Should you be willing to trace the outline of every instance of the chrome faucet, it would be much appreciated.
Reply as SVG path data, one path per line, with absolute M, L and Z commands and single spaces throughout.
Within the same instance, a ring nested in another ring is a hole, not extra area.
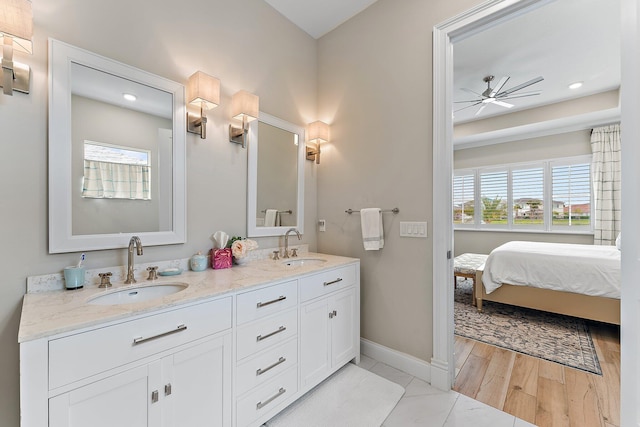
M 289 233 L 294 232 L 295 232 L 298 238 L 300 241 L 302 237 L 300 233 L 294 228 L 290 228 L 285 234 L 285 242 L 284 253 L 282 257 L 283 258 L 289 258 L 288 247 L 288 239 Z
M 140 238 L 137 236 L 133 236 L 130 240 L 128 247 L 128 261 L 127 276 L 124 282 L 125 284 L 129 284 L 136 283 L 134 276 L 134 258 L 133 254 L 134 246 L 136 247 L 137 253 L 138 256 L 143 255 L 143 247 Z

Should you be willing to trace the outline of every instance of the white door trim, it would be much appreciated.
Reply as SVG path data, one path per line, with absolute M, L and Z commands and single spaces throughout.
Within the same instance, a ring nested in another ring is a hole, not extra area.
M 640 386 L 639 381 L 640 371 L 637 356 L 640 349 L 638 334 L 640 323 L 640 289 L 636 283 L 640 272 L 640 225 L 637 220 L 640 207 L 640 173 L 637 168 L 640 163 L 640 129 L 638 100 L 640 95 L 640 6 L 636 0 L 622 0 L 622 26 L 621 30 L 622 40 L 622 63 L 621 104 L 622 117 L 621 126 L 621 140 L 624 147 L 624 154 L 622 158 L 622 217 L 625 234 L 622 244 L 621 354 L 621 409 L 620 420 L 621 426 L 640 426 Z
M 455 373 L 453 342 L 453 267 L 452 257 L 448 258 L 447 253 L 453 254 L 453 236 L 451 194 L 453 167 L 452 121 L 453 43 L 513 16 L 548 3 L 548 0 L 490 0 L 434 27 L 433 36 L 433 318 L 433 356 L 431 362 L 431 384 L 443 390 L 449 390 L 453 384 Z M 621 425 L 640 426 L 640 371 L 635 356 L 640 350 L 637 334 L 640 329 L 640 287 L 632 286 L 640 273 L 640 225 L 633 220 L 625 222 L 625 236 L 622 254 L 622 294 L 621 399 Z M 622 164 L 623 182 L 636 183 L 640 181 L 640 174 L 637 167 L 640 162 L 640 145 L 636 143 L 640 138 L 640 109 L 637 101 L 640 97 L 640 30 L 640 8 L 636 0 L 622 0 L 622 88 L 622 137 L 626 144 Z M 640 191 L 636 184 L 623 186 L 622 195 L 623 202 L 622 216 L 635 219 L 640 209 Z
M 512 16 L 549 2 L 549 0 L 490 0 L 478 6 L 435 26 L 433 32 L 433 222 L 433 354 L 431 361 L 431 385 L 444 390 L 450 390 L 453 384 L 455 372 L 453 345 L 453 289 L 451 285 L 453 278 L 453 230 L 452 217 L 453 137 L 452 109 L 453 73 L 453 41 L 462 39 Z

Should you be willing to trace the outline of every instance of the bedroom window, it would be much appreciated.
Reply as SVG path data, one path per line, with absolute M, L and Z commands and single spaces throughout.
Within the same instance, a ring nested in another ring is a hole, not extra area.
M 576 232 L 592 232 L 591 213 L 592 195 L 590 173 L 590 156 L 580 156 L 571 158 L 551 160 L 528 164 L 512 164 L 483 168 L 478 168 L 454 171 L 453 190 L 453 222 L 456 229 L 475 229 L 553 232 L 563 231 Z

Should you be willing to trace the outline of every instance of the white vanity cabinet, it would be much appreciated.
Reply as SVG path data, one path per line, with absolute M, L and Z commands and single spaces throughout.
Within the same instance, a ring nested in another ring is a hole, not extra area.
M 350 360 L 359 357 L 359 304 L 356 267 L 352 265 L 303 278 L 300 281 L 301 296 L 300 319 L 300 371 L 302 392 L 309 390 Z
M 252 270 L 238 270 L 239 280 L 266 272 L 275 279 L 261 279 L 246 287 L 231 282 L 224 295 L 205 294 L 195 301 L 127 317 L 77 329 L 70 329 L 26 340 L 20 343 L 21 409 L 21 427 L 200 427 L 204 426 L 259 427 L 352 359 L 359 360 L 360 327 L 359 314 L 359 262 L 328 256 L 328 268 L 303 271 L 291 269 L 281 276 L 273 275 L 274 265 L 266 263 Z M 77 305 L 78 312 L 94 313 L 83 301 Z
M 231 404 L 232 306 L 232 297 L 216 300 L 142 317 L 136 319 L 62 336 L 28 342 L 21 345 L 21 364 L 37 358 L 46 364 L 46 369 L 40 366 L 30 371 L 40 375 L 29 374 L 21 383 L 22 405 L 22 426 L 78 427 L 125 426 L 165 427 L 200 426 L 231 426 Z

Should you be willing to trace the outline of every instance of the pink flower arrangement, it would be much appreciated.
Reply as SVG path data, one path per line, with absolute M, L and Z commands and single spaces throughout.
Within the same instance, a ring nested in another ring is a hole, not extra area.
M 237 259 L 241 259 L 245 257 L 248 253 L 250 251 L 258 248 L 258 244 L 254 240 L 248 239 L 240 239 L 234 241 L 231 245 L 231 249 L 233 257 Z

